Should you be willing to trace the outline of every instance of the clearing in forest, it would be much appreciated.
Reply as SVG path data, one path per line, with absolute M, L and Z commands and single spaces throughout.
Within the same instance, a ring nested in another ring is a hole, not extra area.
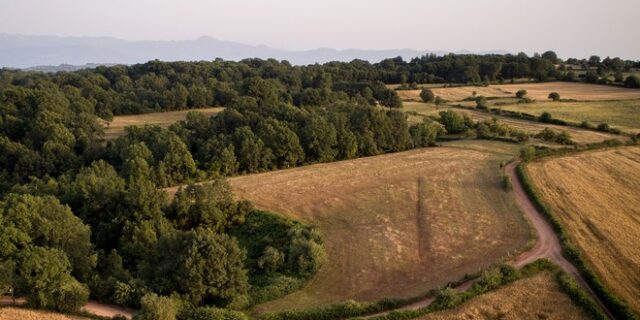
M 552 273 L 547 271 L 536 275 L 532 277 L 519 280 L 495 291 L 484 294 L 472 299 L 453 309 L 432 313 L 417 319 L 424 320 L 465 319 L 521 319 L 526 320 L 551 319 L 566 320 L 591 318 L 582 309 L 574 304 L 571 300 L 561 289 Z
M 516 92 L 521 89 L 526 90 L 529 98 L 541 101 L 547 101 L 549 93 L 556 92 L 564 99 L 587 100 L 619 100 L 640 99 L 640 90 L 619 87 L 608 85 L 602 85 L 572 82 L 545 82 L 543 83 L 530 83 L 510 84 L 483 86 L 471 86 L 440 88 L 433 88 L 431 89 L 435 95 L 449 101 L 459 101 L 472 96 L 475 90 L 477 96 L 494 97 L 514 97 Z M 398 94 L 402 100 L 408 100 L 421 101 L 419 95 L 421 90 L 398 90 Z
M 229 180 L 237 196 L 252 201 L 258 208 L 267 209 L 318 226 L 323 233 L 328 260 L 303 289 L 277 300 L 255 307 L 258 312 L 309 308 L 351 299 L 362 301 L 376 301 L 385 297 L 404 297 L 415 296 L 479 270 L 507 257 L 524 246 L 529 240 L 531 231 L 510 194 L 502 189 L 500 163 L 510 159 L 515 151 L 512 144 L 475 141 L 462 146 L 419 149 L 398 153 L 231 178 Z
M 583 254 L 588 263 L 608 288 L 621 298 L 628 302 L 636 312 L 640 312 L 640 249 L 638 242 L 640 238 L 640 147 L 625 147 L 585 152 L 567 156 L 546 158 L 527 165 L 528 173 L 537 193 L 564 225 L 571 240 Z
M 131 115 L 114 116 L 112 122 L 105 122 L 105 138 L 108 140 L 115 139 L 124 134 L 125 127 L 132 126 L 157 125 L 163 127 L 167 127 L 174 123 L 185 119 L 187 114 L 190 112 L 199 112 L 209 116 L 211 116 L 223 110 L 224 108 L 217 107 L 219 108 L 208 108 L 190 109 L 177 111 L 159 112 Z

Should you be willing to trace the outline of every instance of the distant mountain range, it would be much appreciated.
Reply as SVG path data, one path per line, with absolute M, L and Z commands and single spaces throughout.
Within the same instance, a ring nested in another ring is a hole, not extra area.
M 192 61 L 221 59 L 228 60 L 239 60 L 247 58 L 273 58 L 279 60 L 287 60 L 293 64 L 302 65 L 335 61 L 348 61 L 359 59 L 377 62 L 386 58 L 401 56 L 408 59 L 431 53 L 442 55 L 450 52 L 408 49 L 388 50 L 370 50 L 354 49 L 338 50 L 326 48 L 300 51 L 277 49 L 262 45 L 257 46 L 228 41 L 223 41 L 208 37 L 201 37 L 195 40 L 173 41 L 129 41 L 108 37 L 71 37 L 20 35 L 1 33 L 0 38 L 0 67 L 17 68 L 49 72 L 56 71 L 71 71 L 83 68 L 90 68 L 98 65 L 129 64 L 140 63 L 156 59 L 164 61 Z M 469 53 L 485 54 L 494 53 L 503 54 L 507 51 L 474 52 L 463 50 L 454 53 L 462 54 Z

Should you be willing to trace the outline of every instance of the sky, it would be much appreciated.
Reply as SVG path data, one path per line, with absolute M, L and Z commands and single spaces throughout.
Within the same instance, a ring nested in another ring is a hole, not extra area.
M 108 36 L 128 40 L 187 40 L 203 36 L 255 45 L 266 45 L 277 48 L 295 50 L 320 48 L 395 49 L 441 50 L 452 51 L 466 49 L 474 51 L 504 50 L 516 53 L 521 51 L 529 53 L 553 50 L 561 57 L 587 57 L 593 54 L 640 60 L 640 47 L 639 0 L 385 0 L 106 0 L 0 0 L 0 33 L 39 35 L 78 36 Z

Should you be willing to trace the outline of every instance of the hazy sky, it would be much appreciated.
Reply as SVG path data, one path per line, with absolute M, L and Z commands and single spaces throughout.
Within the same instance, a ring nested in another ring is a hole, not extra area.
M 406 48 L 434 50 L 499 50 L 532 52 L 553 49 L 562 57 L 574 56 L 583 57 L 594 54 L 640 59 L 640 0 L 386 0 L 182 0 L 0 0 L 0 33 L 10 33 L 71 36 L 110 36 L 130 40 L 183 40 L 206 36 L 251 44 L 262 44 L 285 49 L 309 49 L 319 47 L 377 49 Z

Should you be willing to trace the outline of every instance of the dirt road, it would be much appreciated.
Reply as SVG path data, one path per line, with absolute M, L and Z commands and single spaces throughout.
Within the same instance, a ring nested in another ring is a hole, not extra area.
M 516 174 L 516 169 L 521 161 L 513 161 L 505 166 L 505 172 L 511 180 L 513 189 L 512 191 L 518 205 L 521 209 L 536 231 L 537 237 L 538 238 L 534 247 L 516 257 L 512 262 L 514 266 L 521 267 L 538 259 L 545 258 L 560 266 L 561 269 L 572 275 L 577 282 L 584 288 L 609 316 L 609 318 L 614 319 L 612 315 L 605 307 L 586 282 L 574 265 L 565 258 L 562 254 L 562 248 L 558 237 L 551 225 L 541 213 L 536 208 L 529 198 Z M 415 310 L 426 307 L 433 302 L 434 298 L 430 297 L 421 301 L 393 310 L 367 316 L 363 318 L 373 318 L 385 315 L 392 311 Z M 453 289 L 461 292 L 470 288 L 476 280 L 470 280 Z

